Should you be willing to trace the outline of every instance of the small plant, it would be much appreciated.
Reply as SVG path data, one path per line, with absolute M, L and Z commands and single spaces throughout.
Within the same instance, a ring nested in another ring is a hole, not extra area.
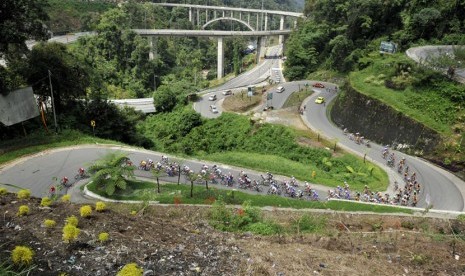
M 66 243 L 68 243 L 76 239 L 78 236 L 80 232 L 80 228 L 79 230 L 76 226 L 70 224 L 66 224 L 63 228 L 63 241 Z
M 103 232 L 99 234 L 98 238 L 101 243 L 102 243 L 106 242 L 109 238 L 109 234 L 105 232 Z
M 19 190 L 17 194 L 18 199 L 29 199 L 31 195 L 31 193 L 29 189 L 21 189 L 23 190 Z
M 66 223 L 67 224 L 72 225 L 76 227 L 78 226 L 78 218 L 75 216 L 69 216 L 71 217 L 67 217 L 66 221 L 65 219 Z
M 43 197 L 41 201 L 40 206 L 45 207 L 46 207 L 50 206 L 53 202 L 53 200 L 51 198 L 47 197 Z
M 0 195 L 4 195 L 7 194 L 8 190 L 5 188 L 0 188 Z
M 26 205 L 21 205 L 19 208 L 18 216 L 22 216 L 30 214 L 29 213 L 29 207 Z
M 12 250 L 11 256 L 13 263 L 14 263 L 18 265 L 28 265 L 32 263 L 33 255 L 34 257 L 34 252 L 29 247 L 23 246 L 16 246 L 13 251 Z
M 96 205 L 95 209 L 97 212 L 101 212 L 105 210 L 106 208 L 106 204 L 103 202 L 99 202 L 101 201 L 97 202 L 96 201 Z
M 143 275 L 143 269 L 138 267 L 136 263 L 128 263 L 130 264 L 126 264 L 117 274 L 117 276 L 138 276 Z
M 137 213 L 137 211 L 133 210 L 130 212 L 130 214 L 135 216 Z
M 461 214 L 457 216 L 457 220 L 461 222 L 465 222 L 465 215 L 463 214 Z
M 70 202 L 70 200 L 71 196 L 68 194 L 66 194 L 61 197 L 61 201 L 64 203 L 66 203 Z
M 43 225 L 47 228 L 52 228 L 56 226 L 56 221 L 50 219 L 46 219 L 45 221 L 44 219 Z
M 80 208 L 80 213 L 81 217 L 85 217 L 83 218 L 89 217 L 92 213 L 92 207 L 89 205 L 85 205 Z

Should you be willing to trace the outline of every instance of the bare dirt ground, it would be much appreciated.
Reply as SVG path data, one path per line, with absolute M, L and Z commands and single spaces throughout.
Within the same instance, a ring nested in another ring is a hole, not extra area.
M 465 275 L 465 225 L 464 221 L 405 217 L 343 214 L 334 213 L 328 214 L 315 213 L 310 214 L 318 228 L 312 233 L 305 233 L 301 212 L 271 211 L 263 214 L 266 218 L 274 220 L 285 226 L 298 225 L 296 232 L 270 236 L 260 236 L 249 233 L 226 233 L 215 230 L 208 223 L 209 208 L 179 205 L 169 206 L 155 206 L 116 204 L 109 205 L 105 212 L 93 212 L 91 218 L 80 218 L 79 213 L 80 205 L 56 202 L 49 208 L 40 208 L 40 199 L 18 200 L 14 194 L 0 196 L 0 211 L 3 215 L 0 225 L 0 262 L 9 262 L 11 250 L 17 245 L 30 246 L 35 252 L 32 275 L 57 275 L 64 272 L 68 275 L 115 275 L 125 264 L 134 262 L 144 269 L 144 275 Z M 78 216 L 81 232 L 76 241 L 69 243 L 62 242 L 62 229 L 66 218 L 72 215 Z M 29 205 L 30 214 L 22 217 L 17 216 L 19 205 Z M 44 219 L 54 219 L 58 224 L 49 230 L 42 226 Z M 97 237 L 100 232 L 108 232 L 111 238 L 102 244 Z M 138 211 L 136 215 L 129 214 L 134 210 Z

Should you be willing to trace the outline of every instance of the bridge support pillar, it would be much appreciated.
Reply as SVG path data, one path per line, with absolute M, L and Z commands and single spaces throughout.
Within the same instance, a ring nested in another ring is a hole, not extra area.
M 260 30 L 259 26 L 260 28 L 259 21 L 259 14 L 257 14 L 256 27 L 255 31 L 256 30 L 259 31 Z
M 209 11 L 210 10 L 206 9 L 206 17 L 205 15 L 206 21 L 204 22 L 208 22 L 209 20 Z
M 242 20 L 242 13 L 243 12 L 239 11 L 239 19 Z
M 266 12 L 265 16 L 264 25 L 264 31 L 267 31 L 268 19 L 268 15 Z
M 158 55 L 157 50 L 157 44 L 158 38 L 156 36 L 152 36 L 148 39 L 150 39 L 150 45 L 149 60 L 153 60 L 157 58 Z
M 197 9 L 197 26 L 200 26 L 200 11 L 201 10 Z
M 285 18 L 282 14 L 280 21 L 280 30 L 284 30 L 284 20 Z M 279 44 L 283 44 L 284 40 L 284 35 L 279 35 Z
M 189 22 L 191 22 L 192 24 L 193 20 L 192 15 L 193 17 L 192 13 L 192 9 L 193 8 L 189 7 Z
M 219 79 L 223 78 L 224 66 L 224 54 L 223 41 L 223 37 L 218 37 L 218 47 L 217 52 L 218 50 L 217 57 L 218 55 L 217 64 L 217 78 Z
M 247 13 L 247 24 L 251 25 L 250 24 L 250 13 Z
M 261 52 L 262 44 L 262 37 L 257 37 L 257 41 L 256 54 L 256 64 L 258 65 L 260 61 Z
M 217 17 L 217 12 L 215 9 L 213 12 L 213 19 L 216 19 Z
M 225 17 L 225 11 L 223 9 L 222 13 L 222 17 Z

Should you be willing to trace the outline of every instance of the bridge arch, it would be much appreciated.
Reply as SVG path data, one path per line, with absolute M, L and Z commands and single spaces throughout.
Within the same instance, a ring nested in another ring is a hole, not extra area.
M 202 26 L 202 30 L 203 30 L 209 25 L 215 22 L 223 20 L 229 20 L 238 22 L 244 25 L 251 31 L 255 31 L 255 29 L 251 27 L 248 23 L 242 20 L 232 17 L 220 17 L 211 20 L 207 22 Z

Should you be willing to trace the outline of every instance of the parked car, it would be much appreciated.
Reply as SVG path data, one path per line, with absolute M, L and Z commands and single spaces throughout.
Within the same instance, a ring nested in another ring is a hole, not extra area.
M 325 98 L 323 97 L 317 97 L 315 101 L 315 103 L 320 104 L 324 103 L 325 102 Z
M 321 83 L 315 83 L 314 82 L 313 87 L 318 88 L 325 88 L 325 86 Z
M 210 108 L 211 112 L 216 114 L 217 112 L 218 114 L 218 110 L 216 106 L 214 105 L 210 105 Z
M 279 86 L 280 87 L 277 87 L 276 91 L 278 92 L 276 93 L 281 93 L 285 91 L 285 88 L 281 86 Z
M 217 96 L 215 94 L 210 96 L 209 97 L 208 99 L 211 101 L 213 101 L 217 100 Z
M 232 90 L 225 90 L 227 91 L 223 91 L 222 94 L 225 95 L 232 95 Z

